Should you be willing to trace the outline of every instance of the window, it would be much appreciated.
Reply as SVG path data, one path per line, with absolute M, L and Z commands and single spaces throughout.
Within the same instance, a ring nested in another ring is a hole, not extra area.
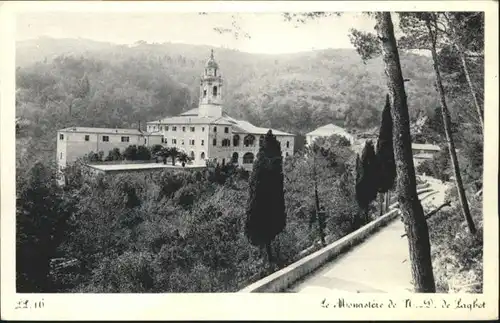
M 240 139 L 239 135 L 234 135 L 233 138 L 233 146 L 237 147 L 238 145 L 239 147 L 239 143 Z
M 289 155 L 288 151 L 287 153 L 286 151 L 285 156 L 288 157 Z
M 204 146 L 204 140 L 201 140 L 201 145 Z
M 207 95 L 207 91 L 205 88 L 203 91 L 203 97 L 205 98 Z
M 181 140 L 181 145 L 184 145 L 185 143 L 184 139 Z
M 182 129 L 183 133 L 184 132 L 186 131 L 186 127 L 183 126 Z
M 165 129 L 167 132 L 169 130 L 169 126 L 166 126 Z
M 239 163 L 238 162 L 239 156 L 237 152 L 234 152 L 232 155 L 231 162 L 235 164 Z
M 59 138 L 60 140 L 64 140 L 64 134 L 60 134 Z
M 89 135 L 85 135 L 85 141 L 89 141 Z
M 191 145 L 195 145 L 195 140 L 191 140 L 193 139 L 189 140 L 189 144 Z
M 229 147 L 230 145 L 230 139 L 223 139 L 221 143 L 223 147 Z
M 215 132 L 217 132 L 217 127 L 214 127 L 213 130 Z
M 289 148 L 289 141 L 287 141 L 286 144 L 286 148 Z
M 216 97 L 217 95 L 217 86 L 214 86 L 213 89 L 213 96 Z
M 161 125 L 159 128 L 160 131 L 163 131 L 163 127 Z
M 161 141 L 161 143 L 165 143 L 165 140 L 162 136 Z
M 204 132 L 205 128 L 206 127 L 202 127 L 202 132 Z
M 195 155 L 194 151 L 191 151 L 190 156 L 191 160 L 195 160 Z
M 192 132 L 195 132 L 195 127 L 190 127 L 190 131 Z
M 129 142 L 129 137 L 127 136 L 122 136 L 121 138 L 121 142 Z
M 176 126 L 172 126 L 172 131 L 176 131 L 177 129 L 177 127 Z
M 174 144 L 176 144 L 176 139 L 172 139 L 172 144 L 176 145 Z
M 203 152 L 201 152 L 200 157 L 200 159 L 204 160 L 205 158 L 205 153 Z
M 109 136 L 103 136 L 102 139 L 103 142 L 109 142 Z
M 225 127 L 224 131 L 225 133 L 229 133 L 229 127 Z
M 254 136 L 250 134 L 250 135 L 245 136 L 244 141 L 244 145 L 245 147 L 252 146 L 254 144 L 255 138 Z
M 216 146 L 217 145 L 217 141 L 214 137 L 213 142 L 213 146 Z
M 245 164 L 249 164 L 253 163 L 254 159 L 254 154 L 249 152 L 245 154 L 244 153 L 243 159 L 243 163 Z
M 61 151 L 60 155 L 60 159 L 62 159 L 62 155 L 63 155 Z

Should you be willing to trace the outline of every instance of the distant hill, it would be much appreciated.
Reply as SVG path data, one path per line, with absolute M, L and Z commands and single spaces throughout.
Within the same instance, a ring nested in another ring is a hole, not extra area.
M 42 136 L 48 131 L 52 137 L 57 128 L 75 124 L 94 126 L 136 126 L 139 122 L 143 122 L 178 113 L 197 106 L 199 78 L 212 47 L 174 43 L 152 44 L 140 41 L 133 45 L 120 45 L 84 39 L 55 39 L 44 37 L 38 39 L 18 42 L 16 54 L 17 76 L 17 114 L 42 127 L 37 132 Z M 220 48 L 213 48 L 225 82 L 224 94 L 226 111 L 235 117 L 243 118 L 258 125 L 298 133 L 304 133 L 331 122 L 348 128 L 365 129 L 378 125 L 385 100 L 386 82 L 381 59 L 375 59 L 364 64 L 353 49 L 331 49 L 279 55 L 253 54 Z M 428 57 L 401 53 L 401 62 L 405 78 L 412 79 L 406 83 L 411 120 L 415 120 L 421 115 L 433 110 L 437 103 L 433 83 L 432 69 Z M 43 127 L 36 119 L 42 117 L 52 119 Z

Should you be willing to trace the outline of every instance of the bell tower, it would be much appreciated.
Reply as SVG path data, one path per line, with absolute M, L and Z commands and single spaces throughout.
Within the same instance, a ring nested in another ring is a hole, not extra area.
M 223 82 L 218 65 L 214 58 L 214 54 L 212 49 L 210 57 L 205 64 L 204 72 L 201 77 L 200 86 L 200 91 L 199 112 L 199 116 L 218 117 L 222 116 L 222 106 L 223 102 L 222 97 L 222 90 Z

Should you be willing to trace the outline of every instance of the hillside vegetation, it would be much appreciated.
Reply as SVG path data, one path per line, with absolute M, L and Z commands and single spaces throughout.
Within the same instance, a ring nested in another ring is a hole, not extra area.
M 304 158 L 304 151 L 298 151 L 283 162 L 283 186 L 286 227 L 276 238 L 274 245 L 279 252 L 277 267 L 265 268 L 261 250 L 250 246 L 243 230 L 250 185 L 247 173 L 228 165 L 211 166 L 200 172 L 167 171 L 151 176 L 129 174 L 112 177 L 84 178 L 77 163 L 67 169 L 69 181 L 65 187 L 57 187 L 55 162 L 56 130 L 69 126 L 136 127 L 149 121 L 177 114 L 197 106 L 199 77 L 211 47 L 174 44 L 149 44 L 139 42 L 133 46 L 115 45 L 79 39 L 43 39 L 18 43 L 16 82 L 17 145 L 16 184 L 16 256 L 18 292 L 220 292 L 235 291 L 304 256 L 303 250 L 308 249 L 326 234 L 328 243 L 348 234 L 380 213 L 376 202 L 361 210 L 355 187 L 360 170 L 353 147 L 340 144 L 333 136 Z M 216 48 L 215 54 L 225 78 L 225 110 L 234 117 L 243 118 L 257 125 L 302 134 L 330 122 L 358 131 L 379 127 L 387 89 L 382 61 L 376 59 L 363 63 L 354 50 L 325 50 L 285 55 L 257 55 Z M 439 291 L 470 290 L 482 290 L 482 238 L 467 236 L 459 208 L 455 205 L 429 219 L 435 273 Z M 464 185 L 469 197 L 478 196 L 471 204 L 471 211 L 482 233 L 482 208 L 481 199 L 483 168 L 483 138 L 460 67 L 445 53 L 442 65 L 452 122 L 452 133 L 457 144 Z M 424 56 L 401 54 L 401 61 L 404 77 L 411 80 L 405 84 L 412 124 L 419 124 L 411 130 L 414 142 L 446 143 L 430 60 Z M 442 180 L 451 180 L 452 169 L 447 148 L 442 145 L 442 152 L 418 167 L 417 172 L 424 172 Z M 483 92 L 482 60 L 477 60 L 472 69 L 479 94 Z M 456 205 L 457 194 L 451 190 L 446 197 Z M 323 208 L 322 216 L 323 225 L 315 213 Z M 58 267 L 61 262 L 72 265 L 65 268 Z M 468 282 L 455 285 L 454 280 Z
M 45 146 L 50 152 L 55 146 L 55 130 L 69 126 L 122 127 L 136 127 L 141 123 L 177 114 L 197 106 L 200 76 L 211 47 L 179 44 L 150 44 L 139 42 L 132 46 L 110 44 L 81 39 L 62 39 L 41 38 L 17 43 L 17 87 L 16 114 L 32 124 L 19 135 L 31 137 L 38 146 Z M 364 64 L 353 49 L 331 49 L 284 55 L 249 54 L 232 50 L 215 48 L 215 58 L 219 62 L 224 81 L 225 111 L 235 117 L 245 119 L 257 125 L 297 133 L 305 133 L 332 121 L 344 127 L 363 129 L 376 126 L 379 122 L 386 87 L 381 62 L 375 59 Z M 405 76 L 411 80 L 407 88 L 413 121 L 423 112 L 431 111 L 437 103 L 432 86 L 434 80 L 427 56 L 402 55 L 402 64 Z

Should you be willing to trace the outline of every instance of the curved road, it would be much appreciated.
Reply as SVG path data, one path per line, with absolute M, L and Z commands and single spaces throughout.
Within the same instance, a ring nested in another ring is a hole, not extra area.
M 400 236 L 405 233 L 404 225 L 398 217 L 389 224 L 346 253 L 326 264 L 307 277 L 290 288 L 288 292 L 328 293 L 334 292 L 375 293 L 412 292 L 410 264 L 408 257 L 408 243 L 405 237 Z M 430 186 L 436 193 L 431 195 L 427 193 L 422 194 L 422 204 L 426 213 L 440 205 L 444 202 L 447 185 L 433 178 L 425 177 Z

